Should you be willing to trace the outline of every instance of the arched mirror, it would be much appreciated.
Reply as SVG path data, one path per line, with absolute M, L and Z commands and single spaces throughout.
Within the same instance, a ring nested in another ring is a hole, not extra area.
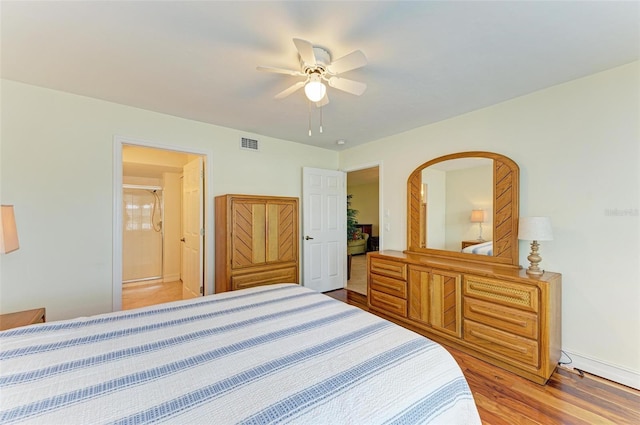
M 485 262 L 519 266 L 517 230 L 519 208 L 519 169 L 516 163 L 502 155 L 489 152 L 465 152 L 448 155 L 428 161 L 415 169 L 408 179 L 407 253 L 427 254 Z

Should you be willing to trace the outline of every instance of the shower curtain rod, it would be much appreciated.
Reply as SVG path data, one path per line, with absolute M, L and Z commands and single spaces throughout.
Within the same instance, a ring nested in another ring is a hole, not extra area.
M 163 190 L 162 186 L 144 185 L 124 184 L 122 185 L 123 189 L 133 189 L 152 190 Z

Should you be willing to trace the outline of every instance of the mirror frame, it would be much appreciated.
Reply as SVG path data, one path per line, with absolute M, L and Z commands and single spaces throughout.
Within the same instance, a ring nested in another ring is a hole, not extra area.
M 484 263 L 509 265 L 519 267 L 518 238 L 517 239 L 519 211 L 519 167 L 514 161 L 507 157 L 496 153 L 480 151 L 470 151 L 445 155 L 422 164 L 413 171 L 407 180 L 407 248 L 406 253 L 438 256 Z M 437 163 L 460 158 L 487 158 L 493 160 L 493 256 L 488 256 L 420 247 L 420 211 L 422 176 L 422 171 L 426 168 Z

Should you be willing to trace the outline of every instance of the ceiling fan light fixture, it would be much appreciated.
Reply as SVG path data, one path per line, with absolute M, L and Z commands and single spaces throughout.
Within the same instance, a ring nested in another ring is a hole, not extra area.
M 323 99 L 326 93 L 326 84 L 322 83 L 319 75 L 315 74 L 309 76 L 309 81 L 305 85 L 305 93 L 308 99 L 312 102 L 318 102 Z

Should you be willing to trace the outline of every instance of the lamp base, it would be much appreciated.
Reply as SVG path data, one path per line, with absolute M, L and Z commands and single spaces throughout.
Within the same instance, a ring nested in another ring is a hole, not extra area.
M 481 222 L 477 224 L 479 224 L 479 235 L 477 239 L 477 241 L 484 241 L 483 237 L 482 236 L 482 224 Z
M 544 270 L 540 269 L 538 266 L 542 259 L 538 253 L 539 245 L 537 241 L 533 241 L 531 244 L 531 252 L 527 259 L 529 260 L 530 264 L 529 268 L 526 271 L 527 274 L 531 276 L 540 276 L 544 274 Z
M 526 271 L 527 275 L 528 275 L 536 277 L 542 276 L 544 274 L 544 270 L 537 269 L 536 271 L 533 267 L 529 267 Z

